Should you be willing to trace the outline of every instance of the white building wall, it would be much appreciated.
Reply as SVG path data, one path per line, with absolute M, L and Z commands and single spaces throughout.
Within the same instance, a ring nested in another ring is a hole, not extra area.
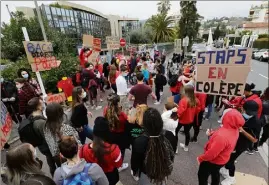
M 254 11 L 252 22 L 264 22 L 265 21 L 265 17 L 267 10 L 266 8 L 262 8 L 264 9 L 255 10 L 255 13 Z

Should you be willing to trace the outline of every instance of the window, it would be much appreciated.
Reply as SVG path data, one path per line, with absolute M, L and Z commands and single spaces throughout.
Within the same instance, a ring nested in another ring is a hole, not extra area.
M 52 20 L 52 19 L 51 15 L 48 15 L 47 13 L 47 18 L 48 20 Z
M 45 10 L 46 14 L 51 14 L 50 9 L 50 7 L 49 6 L 45 6 Z
M 61 12 L 63 16 L 66 16 L 65 9 L 61 9 Z
M 52 14 L 55 15 L 56 15 L 56 11 L 55 7 L 51 7 Z
M 60 21 L 59 22 L 60 27 L 64 27 L 63 23 L 64 22 Z

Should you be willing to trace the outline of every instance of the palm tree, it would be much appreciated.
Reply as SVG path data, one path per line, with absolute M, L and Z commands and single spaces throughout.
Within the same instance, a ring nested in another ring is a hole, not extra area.
M 158 12 L 162 14 L 167 14 L 170 9 L 170 7 L 171 5 L 169 0 L 161 0 L 161 1 L 157 3 L 158 7 Z
M 164 42 L 168 41 L 172 39 L 175 33 L 175 29 L 169 26 L 173 23 L 173 20 L 171 16 L 167 16 L 166 14 L 156 14 L 158 15 L 154 15 L 149 19 L 148 19 L 145 25 L 147 27 L 151 28 L 153 33 L 153 41 L 157 42 Z

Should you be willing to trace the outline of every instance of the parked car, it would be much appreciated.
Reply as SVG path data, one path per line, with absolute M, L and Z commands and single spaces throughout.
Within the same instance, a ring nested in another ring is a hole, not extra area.
M 258 52 L 260 50 L 257 48 L 253 48 L 252 53 L 252 59 L 254 59 L 254 53 Z
M 262 49 L 254 53 L 254 59 L 259 59 L 260 61 L 264 61 L 264 60 L 268 61 L 268 49 Z

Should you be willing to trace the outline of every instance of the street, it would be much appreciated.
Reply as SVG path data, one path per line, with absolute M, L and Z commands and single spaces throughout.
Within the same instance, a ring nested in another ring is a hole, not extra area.
M 172 175 L 168 179 L 167 185 L 197 185 L 198 183 L 197 175 L 198 169 L 198 165 L 196 159 L 196 157 L 202 153 L 204 145 L 207 141 L 207 137 L 205 134 L 206 129 L 210 127 L 208 126 L 212 123 L 214 129 L 220 126 L 217 122 L 218 117 L 215 113 L 212 118 L 208 121 L 203 121 L 202 129 L 199 135 L 198 139 L 198 143 L 190 143 L 189 152 L 185 152 L 179 147 L 179 153 L 176 155 L 174 163 L 174 169 Z M 261 154 L 257 153 L 251 156 L 247 154 L 243 154 L 238 158 L 238 162 L 236 165 L 236 171 L 246 174 L 250 174 L 264 179 L 268 184 L 268 160 L 267 162 L 267 166 L 264 160 L 268 159 L 268 147 L 265 146 L 265 152 L 260 150 Z M 255 89 L 263 91 L 268 85 L 268 64 L 257 61 L 252 59 L 251 71 L 248 78 L 248 82 L 252 82 L 256 84 L 256 88 Z M 152 99 L 148 97 L 148 102 L 149 106 L 157 108 L 162 113 L 167 96 L 168 98 L 171 94 L 167 85 L 164 89 L 164 93 L 162 97 L 161 105 L 154 105 Z M 125 185 L 135 185 L 136 183 L 133 179 L 130 173 L 130 166 L 128 169 L 120 173 L 121 183 Z M 38 156 L 43 162 L 43 171 L 49 176 L 49 171 L 44 156 L 38 152 Z M 102 111 L 92 110 L 93 118 L 90 118 L 90 125 L 93 126 L 94 119 L 98 116 L 102 116 Z M 131 151 L 127 149 L 124 161 L 130 163 L 130 159 Z M 179 142 L 184 142 L 184 135 L 180 134 L 179 137 Z M 254 185 L 252 182 L 247 183 L 245 179 L 243 184 L 237 184 L 240 185 Z M 2 152 L 2 165 L 4 162 L 5 152 Z M 106 106 L 106 102 L 102 102 L 102 106 Z M 111 92 L 109 89 L 106 93 L 106 95 Z M 19 144 L 18 140 L 15 144 Z

